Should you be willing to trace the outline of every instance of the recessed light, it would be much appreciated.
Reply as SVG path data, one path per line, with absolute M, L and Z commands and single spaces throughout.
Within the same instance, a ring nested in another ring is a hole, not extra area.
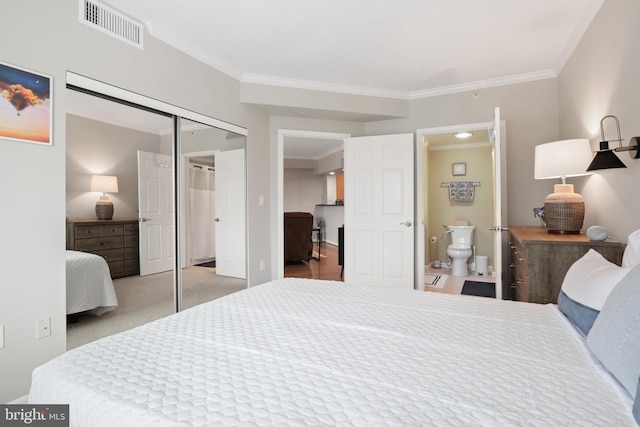
M 455 133 L 455 137 L 459 139 L 464 139 L 468 138 L 472 136 L 472 133 L 470 132 L 461 132 L 456 134 Z

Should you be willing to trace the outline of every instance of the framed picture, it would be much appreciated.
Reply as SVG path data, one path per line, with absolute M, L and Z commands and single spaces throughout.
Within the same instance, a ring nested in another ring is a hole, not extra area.
M 453 163 L 452 166 L 452 172 L 453 176 L 465 176 L 466 174 L 466 163 Z
M 0 62 L 0 140 L 4 139 L 48 145 L 52 145 L 52 79 L 47 76 L 24 69 L 19 68 Z

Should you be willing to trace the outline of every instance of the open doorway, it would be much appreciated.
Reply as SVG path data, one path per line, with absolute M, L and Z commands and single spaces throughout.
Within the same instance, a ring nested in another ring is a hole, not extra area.
M 431 281 L 424 275 L 441 276 L 446 280 L 437 280 L 437 285 L 428 289 L 439 292 L 460 293 L 465 280 L 496 282 L 496 291 L 498 298 L 507 297 L 501 275 L 502 267 L 505 263 L 502 246 L 501 219 L 506 217 L 506 142 L 504 137 L 506 124 L 499 117 L 499 109 L 496 109 L 496 119 L 492 122 L 476 123 L 418 130 L 416 143 L 417 161 L 417 227 L 416 232 L 417 266 L 416 277 L 425 277 L 425 284 Z M 447 230 L 448 225 L 468 223 L 476 228 L 473 234 L 472 255 L 466 259 L 469 277 L 453 277 L 449 273 L 452 259 L 446 250 L 452 239 Z M 473 196 L 461 199 L 450 191 L 452 182 L 473 187 Z
M 343 141 L 350 134 L 280 129 L 278 133 L 278 157 L 277 178 L 278 186 L 277 217 L 279 217 L 277 235 L 277 267 L 278 277 L 303 277 L 341 280 L 341 268 L 338 261 L 338 230 L 344 223 L 343 201 L 338 198 L 336 183 L 343 172 Z M 299 212 L 311 214 L 313 217 L 311 237 L 313 241 L 311 258 L 302 262 L 285 260 L 285 212 Z

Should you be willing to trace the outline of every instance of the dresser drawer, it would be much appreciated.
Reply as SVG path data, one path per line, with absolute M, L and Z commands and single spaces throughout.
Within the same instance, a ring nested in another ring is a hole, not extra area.
M 138 241 L 138 236 L 124 236 L 124 246 L 130 248 L 138 248 L 138 244 L 139 240 Z
M 115 261 L 113 262 L 108 262 L 109 267 L 110 271 L 112 277 L 117 277 L 123 275 L 124 272 L 125 274 L 125 262 L 123 261 Z
M 118 236 L 122 236 L 124 232 L 123 224 L 107 224 L 103 225 L 97 225 L 75 226 L 75 239 L 83 239 L 101 237 Z
M 101 251 L 114 248 L 123 248 L 123 237 L 102 237 L 100 238 L 91 238 L 81 239 L 76 242 L 76 250 L 82 251 L 89 252 Z
M 124 224 L 124 232 L 125 236 L 130 236 L 135 235 L 137 239 L 137 237 L 139 233 L 139 224 L 135 223 L 131 223 L 127 224 Z
M 124 250 L 124 259 L 129 260 L 135 260 L 137 261 L 139 257 L 139 253 L 138 248 L 137 246 L 133 247 L 125 247 Z
M 103 257 L 108 263 L 116 261 L 120 261 L 124 260 L 124 248 L 117 248 L 115 249 L 106 250 L 100 251 L 91 251 L 95 254 Z

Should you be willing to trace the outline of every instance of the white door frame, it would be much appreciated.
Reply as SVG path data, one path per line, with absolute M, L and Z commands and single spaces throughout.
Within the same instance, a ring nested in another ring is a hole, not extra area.
M 272 265 L 272 279 L 284 278 L 284 141 L 285 137 L 291 137 L 314 138 L 343 140 L 351 136 L 351 134 L 343 133 L 312 131 L 285 129 L 278 129 L 277 138 L 277 159 L 276 172 L 277 176 L 276 183 L 277 187 L 276 192 L 277 196 L 276 209 L 276 219 L 275 236 L 272 235 L 272 250 L 278 255 L 271 258 L 275 265 Z M 278 274 L 274 278 L 274 272 Z
M 493 121 L 455 125 L 442 127 L 426 128 L 416 129 L 416 136 L 416 214 L 416 225 L 415 229 L 416 235 L 415 273 L 416 277 L 416 284 L 423 280 L 425 261 L 425 252 L 424 231 L 425 227 L 424 204 L 424 175 L 425 169 L 424 160 L 424 156 L 422 155 L 424 136 L 446 133 L 452 133 L 464 131 L 485 131 L 495 126 Z M 505 222 L 507 217 L 506 206 L 506 170 L 505 121 L 502 119 L 501 124 L 502 147 L 501 153 L 500 166 L 502 173 L 501 178 L 502 221 Z M 501 280 L 499 285 L 496 281 L 496 287 L 502 286 Z M 503 268 L 506 264 L 503 261 Z

